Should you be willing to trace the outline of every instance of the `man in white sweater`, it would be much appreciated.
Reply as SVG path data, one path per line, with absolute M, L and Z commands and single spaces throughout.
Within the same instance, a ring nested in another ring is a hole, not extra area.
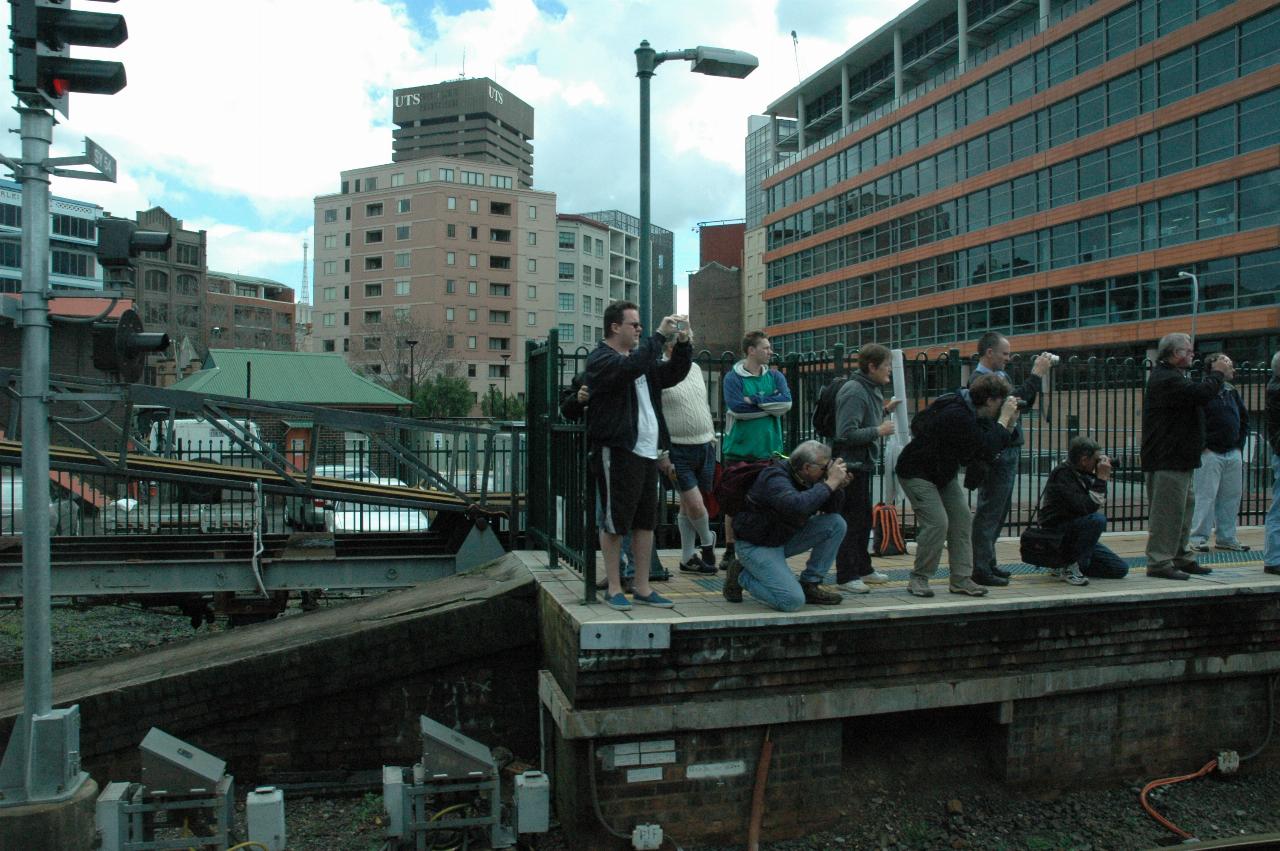
M 717 571 L 714 551 L 715 537 L 709 526 L 709 518 L 702 494 L 712 490 L 716 457 L 714 427 L 709 408 L 705 378 L 699 366 L 693 363 L 684 379 L 678 385 L 662 390 L 662 406 L 671 442 L 669 457 L 659 462 L 660 471 L 674 479 L 680 492 L 680 510 L 677 517 L 682 549 L 680 570 L 692 573 L 713 574 Z M 666 349 L 669 358 L 674 341 L 669 341 Z M 701 547 L 700 557 L 695 554 L 695 546 Z

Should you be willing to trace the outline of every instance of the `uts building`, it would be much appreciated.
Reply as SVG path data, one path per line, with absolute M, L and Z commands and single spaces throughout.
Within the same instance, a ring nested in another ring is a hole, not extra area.
M 393 162 L 444 156 L 512 166 L 518 169 L 518 182 L 525 189 L 533 186 L 533 151 L 534 111 L 532 107 L 487 77 L 395 90 L 393 94 Z
M 770 105 L 767 146 L 774 158 L 761 183 L 767 325 L 778 347 L 795 352 L 875 341 L 918 351 L 957 345 L 966 354 L 983 331 L 997 330 L 1011 337 L 1015 350 L 1086 349 L 1091 354 L 1139 355 L 1165 332 L 1187 329 L 1193 301 L 1184 270 L 1199 276 L 1198 329 L 1205 350 L 1228 338 L 1236 359 L 1261 359 L 1280 344 L 1280 3 L 1275 0 L 1012 0 L 923 0 Z

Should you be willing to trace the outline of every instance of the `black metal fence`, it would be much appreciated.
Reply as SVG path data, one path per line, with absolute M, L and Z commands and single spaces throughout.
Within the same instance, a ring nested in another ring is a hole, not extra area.
M 1067 358 L 1052 370 L 1045 394 L 1022 419 L 1025 442 L 1004 535 L 1018 534 L 1028 522 L 1049 473 L 1065 456 L 1070 439 L 1082 433 L 1096 438 L 1115 462 L 1115 471 L 1108 506 L 1109 530 L 1145 530 L 1148 513 L 1140 459 L 1143 395 L 1151 364 L 1147 360 Z M 528 421 L 531 447 L 529 475 L 529 534 L 539 548 L 544 547 L 579 570 L 594 570 L 594 532 L 580 537 L 578 529 L 593 530 L 585 468 L 586 451 L 582 424 L 563 422 L 557 410 L 558 396 L 583 369 L 588 350 L 560 351 L 553 336 L 545 345 L 529 347 Z M 1261 525 L 1270 502 L 1270 450 L 1265 439 L 1265 387 L 1271 375 L 1269 364 L 1238 363 L 1234 383 L 1250 411 L 1251 434 L 1244 451 L 1245 480 L 1239 520 L 1245 525 Z M 810 417 L 822 388 L 834 377 L 856 369 L 856 358 L 838 345 L 834 351 L 779 357 L 774 364 L 786 378 L 794 403 L 783 421 L 784 443 L 788 448 L 814 436 Z M 904 362 L 907 413 L 914 415 L 940 393 L 965 385 L 977 360 L 961 357 L 953 350 L 932 358 L 923 356 Z M 729 352 L 718 357 L 704 350 L 695 357 L 695 364 L 705 372 L 709 407 L 719 435 L 725 422 L 721 381 L 737 360 Z M 678 545 L 675 518 L 679 500 L 666 482 L 658 538 L 661 547 Z M 1031 359 L 1014 357 L 1007 369 L 1016 387 L 1030 374 Z M 898 502 L 905 528 L 915 524 L 908 502 Z M 872 490 L 883 499 L 884 478 L 879 470 Z

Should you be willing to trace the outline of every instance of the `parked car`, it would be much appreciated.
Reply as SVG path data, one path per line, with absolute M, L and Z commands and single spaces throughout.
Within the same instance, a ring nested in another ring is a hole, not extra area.
M 312 498 L 290 497 L 288 509 L 286 513 L 286 523 L 293 528 L 301 530 L 324 530 L 329 528 L 327 513 L 334 510 L 334 503 L 324 498 Z M 313 478 L 327 478 L 354 481 L 371 482 L 378 479 L 369 468 L 359 465 L 332 464 L 328 465 L 317 465 L 313 473 Z
M 24 534 L 25 518 L 24 507 L 24 481 L 20 468 L 0 468 L 0 536 L 14 536 Z M 50 482 L 48 489 L 49 499 L 47 506 L 49 514 L 50 531 L 52 535 L 75 535 L 80 533 L 82 524 L 81 510 L 75 501 Z
M 344 501 L 337 501 L 325 510 L 325 527 L 328 531 L 337 533 L 368 532 L 397 532 L 424 531 L 428 529 L 429 519 L 424 511 L 404 507 Z M 395 478 L 373 477 L 367 480 L 372 484 L 400 487 L 408 487 L 404 482 Z

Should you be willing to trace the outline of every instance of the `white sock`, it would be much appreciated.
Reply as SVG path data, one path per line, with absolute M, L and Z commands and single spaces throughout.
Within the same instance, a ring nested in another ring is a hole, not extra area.
M 695 520 L 690 521 L 703 547 L 714 547 L 715 543 L 715 535 L 711 530 L 709 516 L 705 514 Z
M 694 528 L 689 519 L 683 512 L 677 514 L 677 523 L 680 535 L 682 551 L 681 561 L 685 562 L 692 558 L 694 554 L 695 545 Z

